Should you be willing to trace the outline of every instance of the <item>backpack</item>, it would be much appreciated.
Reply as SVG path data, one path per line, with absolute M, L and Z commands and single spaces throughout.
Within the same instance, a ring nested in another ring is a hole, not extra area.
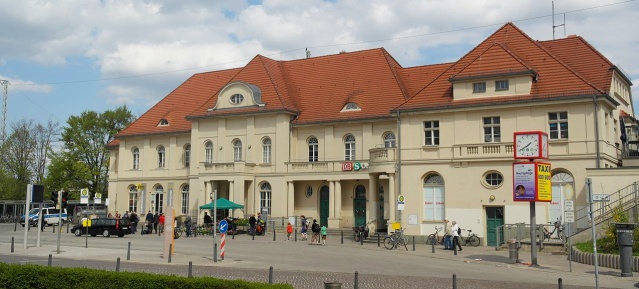
M 459 226 L 457 230 L 458 235 L 460 235 L 461 237 L 462 231 L 462 230 Z
M 312 232 L 319 232 L 319 225 L 317 223 L 313 223 L 312 228 Z

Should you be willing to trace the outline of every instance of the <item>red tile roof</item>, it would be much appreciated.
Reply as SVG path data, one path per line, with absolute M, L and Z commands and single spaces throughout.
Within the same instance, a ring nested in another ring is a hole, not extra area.
M 119 134 L 117 138 L 141 135 L 190 132 L 190 119 L 250 114 L 281 112 L 299 115 L 294 121 L 295 125 L 385 118 L 392 118 L 391 111 L 399 108 L 403 110 L 419 110 L 522 101 L 539 101 L 550 98 L 573 96 L 579 94 L 604 93 L 609 90 L 613 65 L 602 55 L 580 37 L 538 42 L 533 40 L 511 23 L 507 23 L 456 62 L 432 65 L 404 68 L 383 48 L 288 61 L 278 61 L 259 55 L 242 68 L 197 74 L 191 77 Z M 451 82 L 470 77 L 502 73 L 530 73 L 538 75 L 538 81 L 533 82 L 530 95 L 460 100 L 453 99 Z M 215 107 L 219 92 L 223 87 L 236 80 L 260 87 L 263 107 L 250 107 L 209 111 Z M 342 112 L 342 108 L 349 102 L 357 104 L 362 110 Z M 163 117 L 169 121 L 169 126 L 156 126 Z

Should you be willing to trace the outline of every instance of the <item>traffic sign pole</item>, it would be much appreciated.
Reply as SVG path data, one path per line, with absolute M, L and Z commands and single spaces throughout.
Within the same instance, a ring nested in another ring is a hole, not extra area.
M 219 224 L 219 230 L 221 239 L 220 246 L 220 254 L 221 260 L 224 260 L 225 250 L 225 236 L 228 229 L 228 222 L 225 220 L 221 220 Z

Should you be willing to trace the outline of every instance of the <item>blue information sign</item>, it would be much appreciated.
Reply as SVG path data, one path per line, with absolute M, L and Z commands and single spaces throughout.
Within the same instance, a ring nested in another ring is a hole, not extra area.
M 219 223 L 219 231 L 221 234 L 225 234 L 227 232 L 228 226 L 228 222 L 225 220 L 221 220 Z

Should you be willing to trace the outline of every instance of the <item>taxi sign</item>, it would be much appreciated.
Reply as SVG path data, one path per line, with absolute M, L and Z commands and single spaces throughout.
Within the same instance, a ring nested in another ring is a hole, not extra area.
M 219 230 L 220 234 L 225 234 L 227 232 L 228 226 L 228 222 L 225 220 L 221 220 L 219 224 Z

